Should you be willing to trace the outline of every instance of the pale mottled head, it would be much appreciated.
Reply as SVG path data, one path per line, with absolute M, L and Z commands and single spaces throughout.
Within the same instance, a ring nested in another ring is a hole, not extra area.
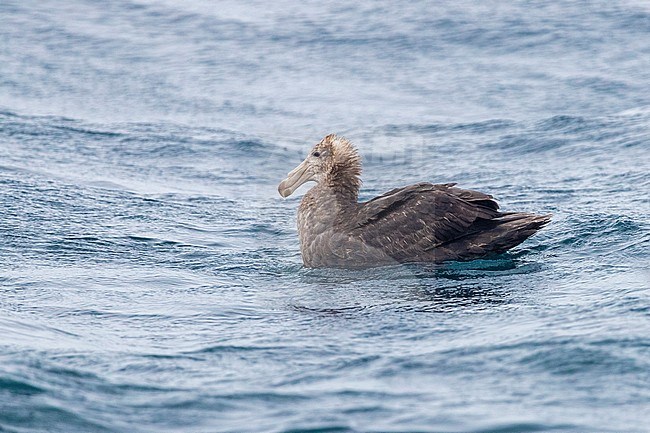
M 306 159 L 292 171 L 288 175 L 278 186 L 278 191 L 282 197 L 288 197 L 300 186 L 309 181 L 314 181 L 318 183 L 325 182 L 334 188 L 343 191 L 353 191 L 357 194 L 361 183 L 360 177 L 361 173 L 361 159 L 355 147 L 345 138 L 330 134 L 325 137 L 313 147 Z

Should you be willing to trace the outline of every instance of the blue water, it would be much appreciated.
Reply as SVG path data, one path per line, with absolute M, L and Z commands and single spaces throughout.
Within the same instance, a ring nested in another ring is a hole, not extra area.
M 588 432 L 650 432 L 650 11 L 646 1 L 482 2 L 354 2 L 111 0 L 28 1 L 4 0 L 0 2 L 0 431 L 5 432 Z M 551 224 L 516 250 L 497 259 L 437 266 L 408 266 L 357 271 L 303 269 L 294 220 L 301 193 L 282 201 L 275 187 L 316 142 L 332 131 L 355 141 L 365 161 L 363 199 L 417 181 L 452 182 L 495 195 L 503 209 L 555 214 Z

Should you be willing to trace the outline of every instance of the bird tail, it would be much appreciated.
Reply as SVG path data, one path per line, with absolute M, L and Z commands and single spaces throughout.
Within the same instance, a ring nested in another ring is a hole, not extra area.
M 550 222 L 552 215 L 538 215 L 527 213 L 516 213 L 499 213 L 497 217 L 487 220 L 480 220 L 472 233 L 436 249 L 437 258 L 443 260 L 469 260 L 496 253 L 502 253 L 520 244 Z
M 502 253 L 520 244 L 550 222 L 552 216 L 550 214 L 546 215 L 538 215 L 527 213 L 503 213 L 498 217 L 490 221 L 496 223 L 493 229 L 487 231 L 479 234 L 474 241 L 478 243 L 486 253 Z

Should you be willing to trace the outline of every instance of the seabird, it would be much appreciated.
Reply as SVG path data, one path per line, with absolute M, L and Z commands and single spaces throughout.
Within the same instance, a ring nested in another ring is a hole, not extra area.
M 330 133 L 315 145 L 305 160 L 288 174 L 278 187 L 280 195 L 286 198 L 305 182 L 313 181 L 317 184 L 305 194 L 298 209 L 297 223 L 303 262 L 306 267 L 364 268 L 401 263 L 431 262 L 436 263 L 459 260 L 471 260 L 495 253 L 502 253 L 521 243 L 550 221 L 551 216 L 514 212 L 499 212 L 499 206 L 492 196 L 480 192 L 458 188 L 455 183 L 440 184 L 420 183 L 392 190 L 367 202 L 357 202 L 361 181 L 361 159 L 355 147 L 345 138 Z

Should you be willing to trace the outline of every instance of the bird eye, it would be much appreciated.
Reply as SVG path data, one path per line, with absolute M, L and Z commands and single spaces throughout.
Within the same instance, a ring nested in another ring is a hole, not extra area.
M 320 157 L 320 152 L 316 151 L 311 154 L 315 157 Z

